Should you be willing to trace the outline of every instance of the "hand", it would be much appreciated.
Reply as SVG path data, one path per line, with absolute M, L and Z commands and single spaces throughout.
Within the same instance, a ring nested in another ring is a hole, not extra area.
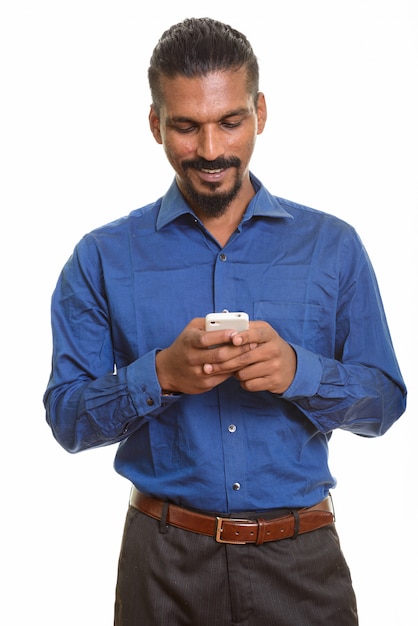
M 248 391 L 268 391 L 278 394 L 285 392 L 292 382 L 296 372 L 296 355 L 293 349 L 268 323 L 261 321 L 250 322 L 249 330 L 238 333 L 232 333 L 231 338 L 232 344 L 236 346 L 253 346 L 248 350 L 227 363 L 208 363 L 204 365 L 204 371 L 211 376 L 222 373 L 225 367 L 229 369 L 236 369 L 235 376 L 240 382 L 242 387 Z
M 237 333 L 232 330 L 205 332 L 205 318 L 195 318 L 186 327 L 169 347 L 159 352 L 156 357 L 156 371 L 162 390 L 168 392 L 179 392 L 189 394 L 197 394 L 205 392 L 220 384 L 236 373 L 238 369 L 247 365 L 247 361 L 242 359 L 245 354 L 257 347 L 256 343 L 249 341 L 240 341 L 236 339 Z

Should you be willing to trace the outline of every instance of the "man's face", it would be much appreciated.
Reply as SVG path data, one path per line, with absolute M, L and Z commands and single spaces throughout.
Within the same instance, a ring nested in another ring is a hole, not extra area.
M 159 118 L 152 107 L 150 114 L 150 126 L 156 141 L 163 145 L 168 159 L 176 173 L 176 177 L 180 190 L 194 209 L 211 217 L 217 217 L 223 214 L 240 193 L 243 185 L 249 185 L 249 164 L 257 136 L 264 128 L 266 113 L 264 97 L 260 93 L 256 106 L 252 96 L 248 91 L 245 67 L 237 71 L 217 71 L 201 77 L 189 78 L 178 76 L 173 78 L 163 77 L 161 82 L 163 98 Z

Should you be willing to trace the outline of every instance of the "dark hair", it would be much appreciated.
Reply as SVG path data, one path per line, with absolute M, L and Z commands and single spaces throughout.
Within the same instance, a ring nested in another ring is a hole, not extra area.
M 160 75 L 171 77 L 178 75 L 189 77 L 202 76 L 214 71 L 236 69 L 246 66 L 248 88 L 256 103 L 258 94 L 259 72 L 257 59 L 249 42 L 245 36 L 229 26 L 211 18 L 188 18 L 165 31 L 153 51 L 148 72 L 148 76 L 154 108 L 158 114 L 162 101 L 162 96 L 160 82 Z

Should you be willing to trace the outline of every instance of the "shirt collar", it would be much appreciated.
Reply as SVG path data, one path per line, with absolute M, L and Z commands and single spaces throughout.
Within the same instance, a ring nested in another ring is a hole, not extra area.
M 288 218 L 293 219 L 293 216 L 287 212 L 281 203 L 279 198 L 270 194 L 261 182 L 251 173 L 251 180 L 256 192 L 249 204 L 243 217 L 244 222 L 255 216 L 263 216 L 277 218 Z M 157 231 L 183 214 L 189 214 L 195 217 L 195 215 L 180 192 L 175 179 L 162 199 L 156 225 Z

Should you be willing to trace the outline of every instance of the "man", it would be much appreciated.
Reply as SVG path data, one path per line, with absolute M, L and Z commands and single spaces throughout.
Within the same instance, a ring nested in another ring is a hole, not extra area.
M 271 195 L 248 168 L 258 134 L 264 131 L 267 113 L 264 95 L 258 92 L 258 63 L 245 35 L 213 19 L 188 19 L 165 32 L 153 52 L 149 72 L 152 101 L 149 120 L 154 139 L 163 146 L 176 178 L 163 198 L 85 236 L 64 268 L 51 301 L 54 345 L 51 378 L 45 396 L 47 419 L 60 445 L 72 452 L 119 442 L 114 468 L 133 484 L 120 556 L 115 609 L 116 626 L 240 624 L 274 626 L 357 625 L 356 602 L 348 569 L 339 545 L 329 493 L 335 484 L 327 463 L 328 439 L 338 427 L 368 437 L 382 435 L 405 410 L 406 391 L 393 349 L 374 273 L 360 239 L 350 226 L 334 217 Z M 225 310 L 249 313 L 249 330 L 205 332 L 205 314 Z

